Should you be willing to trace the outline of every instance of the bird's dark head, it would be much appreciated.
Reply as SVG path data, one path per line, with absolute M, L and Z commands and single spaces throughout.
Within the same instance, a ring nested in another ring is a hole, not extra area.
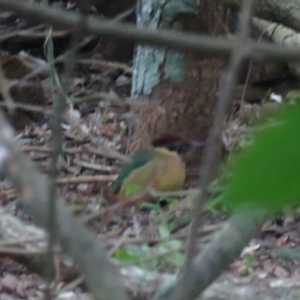
M 180 156 L 184 156 L 188 154 L 191 150 L 199 148 L 202 148 L 204 144 L 203 142 L 194 141 L 190 141 L 182 136 L 177 134 L 164 134 L 152 141 L 152 146 L 156 148 L 159 147 L 167 148 L 168 150 L 177 152 Z

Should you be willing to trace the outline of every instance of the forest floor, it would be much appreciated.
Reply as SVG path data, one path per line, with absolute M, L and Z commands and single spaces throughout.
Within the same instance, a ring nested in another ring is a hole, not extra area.
M 112 205 L 107 199 L 107 186 L 116 178 L 119 169 L 126 158 L 126 134 L 128 129 L 127 120 L 135 117 L 130 115 L 130 109 L 126 101 L 130 94 L 133 48 L 127 57 L 115 58 L 105 54 L 103 48 L 108 42 L 91 38 L 80 50 L 68 97 L 71 104 L 68 109 L 69 119 L 62 125 L 64 140 L 59 165 L 59 193 L 71 211 L 81 220 L 92 214 L 94 215 L 86 225 L 102 239 L 109 255 L 122 262 L 137 265 L 147 269 L 162 272 L 173 272 L 182 264 L 188 231 L 189 217 L 192 213 L 193 204 L 190 199 L 183 200 L 175 197 L 168 197 L 154 203 L 141 203 L 135 206 L 125 207 L 110 214 L 101 217 L 94 214 Z M 262 229 L 259 237 L 251 241 L 238 260 L 227 270 L 241 279 L 241 283 L 249 282 L 257 278 L 300 279 L 300 222 L 297 213 L 284 212 L 277 218 L 266 223 Z M 27 299 L 31 297 L 41 298 L 45 285 L 43 280 L 24 265 L 17 262 L 6 251 L 0 257 L 0 291 L 1 299 Z M 51 167 L 51 147 L 52 139 L 48 116 L 37 122 L 31 122 L 17 131 L 16 140 L 23 152 L 27 154 L 42 172 L 48 173 Z M 1 40 L 1 51 L 6 51 L 10 57 L 18 56 L 19 51 L 24 51 L 37 58 L 44 59 L 43 48 L 44 39 L 30 31 L 26 34 L 24 30 L 31 27 L 26 22 L 22 24 L 10 14 L 3 12 L 0 15 L 1 30 L 5 33 L 9 32 L 11 36 Z M 212 205 L 207 208 L 203 230 L 208 233 L 199 238 L 199 249 L 212 240 L 215 233 L 219 231 L 226 218 L 226 213 L 220 207 Z M 18 204 L 13 188 L 4 178 L 0 183 L 1 206 L 29 224 L 34 222 Z M 53 31 L 54 46 L 59 56 L 64 52 L 69 38 L 68 33 Z M 186 189 L 195 187 L 197 178 L 194 173 L 188 178 Z M 58 289 L 64 286 L 62 282 L 56 282 Z M 57 63 L 56 67 L 59 72 L 62 64 Z M 51 108 L 51 99 L 47 95 Z M 117 42 L 112 42 L 116 49 Z

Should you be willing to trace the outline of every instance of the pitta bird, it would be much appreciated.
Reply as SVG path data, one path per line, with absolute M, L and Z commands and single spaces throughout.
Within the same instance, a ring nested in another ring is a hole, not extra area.
M 133 193 L 128 191 L 128 187 L 135 185 L 139 189 L 133 192 L 140 192 L 145 190 L 150 187 L 159 192 L 181 190 L 184 185 L 186 177 L 186 172 L 185 159 L 191 151 L 193 149 L 203 147 L 203 142 L 189 141 L 180 135 L 174 134 L 165 134 L 158 138 L 153 140 L 150 146 L 140 149 L 131 156 L 129 161 L 123 165 L 117 178 L 111 185 L 110 188 L 111 196 L 115 199 L 120 199 Z

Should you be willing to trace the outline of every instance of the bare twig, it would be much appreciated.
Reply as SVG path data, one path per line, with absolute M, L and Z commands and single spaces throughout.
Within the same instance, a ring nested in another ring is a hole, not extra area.
M 114 181 L 117 177 L 117 175 L 99 175 L 95 176 L 85 176 L 69 177 L 57 178 L 56 183 L 60 185 L 67 184 L 71 184 L 90 183 L 109 182 L 110 182 Z M 10 194 L 14 193 L 14 190 L 12 189 L 8 189 L 10 190 L 6 190 L 6 194 Z
M 101 146 L 97 149 L 90 146 L 82 146 L 84 147 L 70 148 L 63 147 L 63 152 L 70 154 L 72 154 L 81 153 L 86 151 L 92 154 L 99 155 L 97 156 L 105 157 L 113 159 L 117 159 L 123 161 L 123 162 L 127 161 L 128 158 L 124 155 L 121 154 L 115 150 L 111 148 L 105 146 Z M 42 146 L 21 146 L 22 151 L 32 151 L 43 152 L 47 153 L 52 151 L 52 147 Z
M 76 99 L 73 100 L 72 103 L 75 104 L 87 102 L 95 102 L 108 101 L 112 103 L 116 103 L 114 102 L 120 103 L 121 101 L 122 100 L 115 95 L 112 95 L 108 93 L 100 92 L 97 93 L 90 96 L 84 97 L 83 97 Z
M 64 98 L 61 94 L 52 93 L 53 107 L 53 111 L 54 113 L 52 123 L 51 122 L 52 128 L 53 150 L 51 157 L 50 182 L 48 196 L 48 205 L 47 226 L 48 234 L 49 232 L 47 251 L 45 259 L 45 268 L 46 288 L 45 293 L 46 299 L 51 299 L 51 285 L 53 278 L 53 263 L 52 263 L 54 255 L 53 250 L 58 238 L 58 230 L 56 216 L 56 178 L 58 174 L 58 160 L 61 153 L 61 149 L 63 138 L 61 126 L 64 107 Z M 48 26 L 45 31 L 46 36 L 44 46 L 45 52 L 49 66 L 52 84 L 52 88 L 56 89 L 59 85 L 57 73 L 54 64 L 54 52 L 53 41 L 51 35 L 52 31 L 52 27 Z M 43 0 L 43 5 L 47 7 L 49 4 L 49 0 Z
M 22 151 L 29 152 L 33 151 L 34 152 L 40 152 L 49 153 L 53 151 L 51 147 L 43 146 L 36 146 L 28 145 L 30 146 L 25 145 L 27 146 L 22 146 L 20 147 Z M 69 153 L 70 152 L 66 149 L 62 150 L 67 153 Z M 79 148 L 79 151 L 76 151 L 76 153 L 81 152 Z M 73 153 L 72 151 L 71 153 Z
M 171 235 L 167 237 L 144 238 L 131 238 L 127 239 L 122 242 L 122 245 L 137 244 L 151 243 L 151 244 L 155 243 L 159 243 L 172 240 L 178 239 L 180 240 L 184 240 L 188 238 L 188 236 L 185 231 L 184 233 L 174 234 Z M 202 229 L 197 232 L 197 236 L 200 237 L 207 237 L 207 235 L 215 234 L 217 231 L 221 230 L 223 224 L 219 224 L 215 225 L 212 225 Z M 207 240 L 211 240 L 210 235 Z M 112 243 L 108 242 L 107 244 L 109 245 Z
M 128 157 L 122 154 L 121 154 L 113 149 L 103 145 L 102 145 L 98 148 L 97 149 L 90 146 L 83 146 L 83 149 L 88 151 L 89 152 L 97 155 L 119 160 L 123 162 L 126 162 L 128 159 Z
M 17 37 L 18 35 L 22 35 L 24 33 L 28 33 L 33 32 L 40 29 L 44 28 L 44 27 L 43 23 L 42 25 L 35 26 L 28 29 L 24 30 L 15 31 L 4 34 L 1 35 L 0 40 L 1 42 L 5 40 L 13 37 Z M 45 34 L 44 35 L 45 37 Z
M 107 216 L 107 215 L 111 215 L 117 211 L 126 207 L 126 206 L 130 206 L 144 201 L 149 198 L 149 196 L 148 192 L 139 192 L 141 193 L 136 193 L 132 195 L 126 197 L 122 199 L 120 199 L 120 202 L 107 208 L 108 209 L 102 209 L 101 211 L 93 213 L 84 217 L 81 222 L 88 223 L 97 218 L 104 215 Z
M 192 189 L 176 191 L 168 192 L 159 192 L 151 188 L 147 188 L 148 192 L 154 197 L 176 197 L 193 196 L 197 196 L 200 194 L 200 190 L 198 189 Z
M 136 7 L 134 6 L 132 6 L 132 7 L 121 13 L 112 19 L 111 22 L 114 23 L 119 22 L 125 19 L 129 16 L 135 13 L 135 11 Z
M 71 184 L 90 183 L 105 182 L 109 182 L 114 181 L 117 177 L 117 175 L 99 175 L 97 176 L 86 176 L 70 177 L 58 178 L 57 180 L 57 184 Z
M 76 63 L 83 64 L 87 64 L 96 65 L 112 68 L 120 69 L 124 71 L 126 73 L 131 74 L 132 72 L 132 68 L 125 64 L 116 62 L 110 62 L 98 59 L 80 59 L 76 61 Z
M 115 180 L 117 177 L 117 175 L 99 175 L 95 176 L 86 176 L 68 177 L 58 178 L 56 179 L 56 183 L 59 185 L 72 184 L 91 183 L 107 182 L 111 182 Z M 6 196 L 11 195 L 13 195 L 15 193 L 14 189 L 9 189 L 0 192 L 2 193 L 4 192 Z
M 44 113 L 44 114 L 52 116 L 53 114 L 53 112 L 51 110 L 41 106 L 26 104 L 21 103 L 17 102 L 13 102 L 13 107 L 16 108 L 27 111 L 31 111 L 35 112 Z M 9 104 L 5 102 L 0 102 L 0 107 L 9 107 Z
M 15 247 L 0 247 L 0 253 L 3 254 L 10 254 L 26 256 L 38 255 L 45 254 L 46 251 L 41 249 L 42 250 L 28 250 Z M 59 253 L 59 251 L 54 251 L 53 249 L 52 253 Z
M 214 175 L 219 162 L 221 151 L 221 135 L 226 116 L 227 109 L 229 104 L 233 87 L 236 82 L 238 70 L 243 60 L 248 54 L 248 49 L 243 44 L 247 39 L 251 17 L 252 0 L 244 0 L 244 3 L 241 15 L 238 39 L 239 46 L 234 50 L 228 65 L 228 70 L 221 82 L 221 89 L 220 93 L 221 97 L 218 102 L 215 116 L 212 127 L 209 134 L 206 146 L 204 150 L 201 169 L 199 187 L 201 191 L 199 199 L 195 211 L 195 215 L 191 227 L 185 262 L 182 269 L 181 275 L 168 296 L 165 298 L 169 299 L 184 300 L 182 299 L 190 300 L 194 298 L 207 287 L 207 282 L 198 282 L 197 288 L 194 287 L 195 279 L 190 271 L 193 260 L 197 251 L 196 242 L 197 231 L 203 221 L 203 208 L 209 196 L 208 186 Z M 156 295 L 155 299 L 164 299 L 164 293 Z M 223 270 L 221 268 L 211 273 L 218 274 Z M 212 277 L 211 280 L 213 280 L 217 277 Z
M 73 162 L 79 166 L 89 169 L 100 171 L 107 172 L 111 172 L 116 170 L 116 168 L 112 166 L 102 165 L 100 165 L 96 163 L 88 163 L 88 162 L 75 159 L 74 158 Z
M 179 50 L 188 51 L 192 50 L 212 56 L 227 56 L 240 45 L 226 39 L 210 37 L 202 35 L 187 34 L 183 35 L 172 31 L 159 29 L 155 31 L 142 29 L 130 24 L 113 23 L 110 21 L 101 20 L 91 17 L 87 17 L 86 26 L 86 32 L 100 36 L 113 37 L 127 39 L 132 39 L 141 44 L 150 44 L 160 46 L 165 46 Z M 35 4 L 28 5 L 18 0 L 0 0 L 0 8 L 6 10 L 12 10 L 25 17 L 29 17 L 36 20 L 53 24 L 66 28 L 71 28 L 78 24 L 79 14 L 72 12 L 68 12 L 53 8 L 42 8 Z M 299 47 L 286 47 L 271 45 L 267 43 L 254 43 L 247 40 L 243 45 L 248 48 L 248 56 L 259 59 L 267 57 L 282 59 L 288 61 L 300 61 L 300 52 Z
M 299 11 L 299 1 L 297 0 L 282 1 L 264 0 L 265 1 L 258 0 L 254 0 L 254 13 L 258 16 L 266 19 L 273 20 L 273 21 L 284 25 L 297 31 L 300 31 L 300 23 L 298 11 Z M 224 3 L 229 6 L 240 7 L 244 1 L 240 0 L 225 0 Z
M 72 290 L 76 287 L 83 283 L 84 281 L 84 277 L 82 276 L 80 276 L 68 284 L 63 287 L 62 289 L 58 290 L 55 294 L 57 295 L 63 293 L 63 292 Z
M 6 105 L 11 112 L 13 112 L 14 108 L 15 108 L 13 99 L 12 98 L 9 91 L 9 87 L 7 84 L 4 72 L 2 67 L 2 63 L 0 60 L 0 92 L 2 96 L 4 99 Z
M 77 221 L 63 204 L 63 200 L 57 199 L 56 206 L 57 224 L 60 229 L 59 234 L 59 242 L 77 264 L 82 275 L 86 277 L 89 288 L 96 295 L 95 299 L 115 299 L 126 300 L 127 296 L 116 267 L 111 264 L 107 258 L 101 243 L 93 233 L 86 229 Z M 23 204 L 33 215 L 42 226 L 46 227 L 47 223 L 48 209 L 47 200 L 49 196 L 47 178 L 38 172 L 31 161 L 24 154 L 19 151 L 16 143 L 13 138 L 14 135 L 12 129 L 8 126 L 4 120 L 3 114 L 0 111 L 0 163 L 1 171 L 5 173 L 11 180 L 19 195 L 19 199 Z
M 193 237 L 199 227 L 202 223 L 203 211 L 204 206 L 209 196 L 208 186 L 214 175 L 220 159 L 221 149 L 221 136 L 226 116 L 227 109 L 230 102 L 232 90 L 236 81 L 238 72 L 245 55 L 247 55 L 247 49 L 243 47 L 243 42 L 247 39 L 249 28 L 249 24 L 251 17 L 252 0 L 244 0 L 244 6 L 241 14 L 240 27 L 238 37 L 240 45 L 233 53 L 228 65 L 228 70 L 225 77 L 222 79 L 221 84 L 220 98 L 217 105 L 216 114 L 214 120 L 203 155 L 203 162 L 201 167 L 200 180 L 199 184 L 201 192 L 197 206 L 195 211 L 196 211 L 190 234 L 189 246 L 186 256 L 186 267 L 188 268 L 195 254 L 193 247 Z
M 241 100 L 241 105 L 240 103 L 241 107 L 243 105 L 246 93 L 246 89 L 247 89 L 250 78 L 250 77 L 252 70 L 253 64 L 253 60 L 251 60 L 247 73 L 247 74 L 245 82 L 242 93 Z M 257 43 L 258 41 L 259 43 L 264 34 L 264 32 L 262 32 L 258 40 L 257 39 Z M 241 111 L 242 113 L 242 110 Z
M 130 232 L 130 231 L 129 227 L 122 235 L 115 244 L 110 250 L 108 254 L 111 258 L 117 250 L 123 245 L 123 243 L 127 238 Z
M 45 241 L 45 237 L 30 237 L 32 238 L 18 239 L 19 240 L 2 241 L 0 243 L 0 247 L 4 247 L 20 245 L 31 243 L 42 242 L 40 241 Z

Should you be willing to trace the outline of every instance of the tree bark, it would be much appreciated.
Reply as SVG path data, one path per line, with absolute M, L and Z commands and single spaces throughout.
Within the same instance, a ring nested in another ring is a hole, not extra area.
M 184 54 L 176 51 L 141 45 L 137 45 L 135 54 L 132 95 L 138 105 L 134 105 L 133 110 L 138 117 L 133 126 L 133 132 L 131 137 L 129 153 L 149 143 L 151 139 L 164 132 L 179 133 L 189 138 L 201 140 L 205 140 L 212 118 L 219 81 L 224 61 L 216 58 L 212 59 L 204 58 L 194 53 Z M 139 27 L 158 28 L 171 28 L 178 31 L 207 34 L 216 36 L 226 33 L 227 29 L 223 21 L 223 8 L 218 1 L 201 0 L 200 5 L 198 0 L 183 1 L 167 0 L 162 4 L 157 1 L 140 0 L 137 13 L 137 23 Z

